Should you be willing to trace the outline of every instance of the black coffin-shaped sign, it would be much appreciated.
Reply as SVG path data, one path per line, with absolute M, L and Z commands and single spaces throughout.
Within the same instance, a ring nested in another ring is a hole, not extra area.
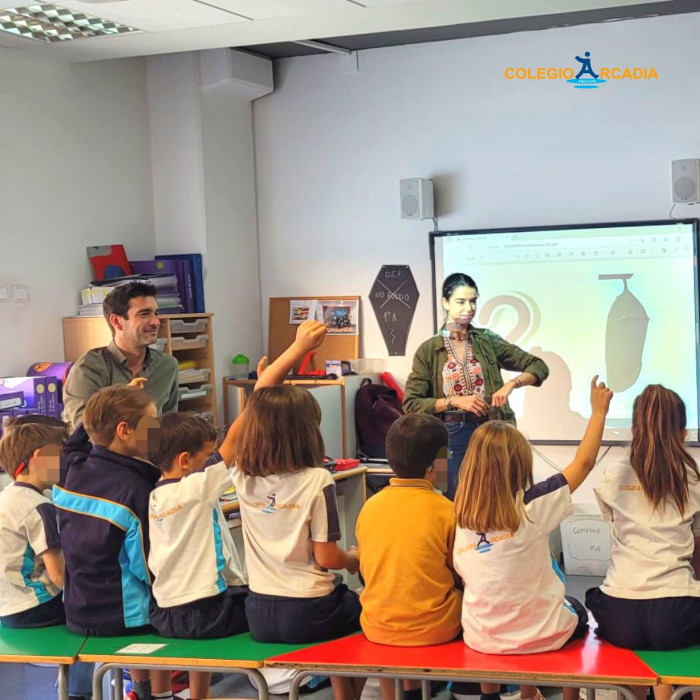
M 410 269 L 408 265 L 382 265 L 370 292 L 370 300 L 373 308 L 390 356 L 405 356 L 407 338 L 419 295 L 419 293 Z

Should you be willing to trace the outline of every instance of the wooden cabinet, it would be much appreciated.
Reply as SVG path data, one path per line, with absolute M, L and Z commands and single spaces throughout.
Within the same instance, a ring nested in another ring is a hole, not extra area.
M 179 377 L 180 388 L 179 411 L 192 411 L 210 420 L 216 425 L 216 389 L 213 344 L 213 326 L 212 313 L 199 314 L 173 314 L 160 316 L 161 322 L 157 344 L 158 349 L 177 358 L 181 366 Z M 103 317 L 65 317 L 63 323 L 65 361 L 74 361 L 88 350 L 109 344 L 112 337 L 108 325 Z

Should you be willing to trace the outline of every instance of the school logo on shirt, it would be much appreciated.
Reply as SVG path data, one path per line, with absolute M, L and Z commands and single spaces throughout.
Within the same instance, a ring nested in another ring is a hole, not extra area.
M 475 548 L 477 552 L 481 553 L 485 553 L 491 550 L 493 545 L 488 539 L 484 532 L 476 532 L 480 537 L 479 542 L 477 543 Z
M 273 513 L 276 509 L 276 495 L 273 493 L 267 497 L 270 502 L 266 507 L 262 509 L 262 512 L 269 513 Z
M 267 504 L 262 502 L 254 503 L 252 507 L 258 508 L 261 512 L 270 514 L 280 510 L 289 510 L 300 509 L 300 505 L 297 503 L 279 503 L 277 502 L 275 493 L 271 493 L 266 497 L 269 501 Z

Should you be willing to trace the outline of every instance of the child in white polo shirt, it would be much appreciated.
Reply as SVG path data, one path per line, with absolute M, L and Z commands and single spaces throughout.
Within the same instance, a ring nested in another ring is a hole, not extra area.
M 156 461 L 163 474 L 149 498 L 149 535 L 150 549 L 148 564 L 154 576 L 153 589 L 154 602 L 150 611 L 151 623 L 162 636 L 191 639 L 212 639 L 234 635 L 249 629 L 245 612 L 245 600 L 248 592 L 246 577 L 219 504 L 219 497 L 233 485 L 228 465 L 233 461 L 244 411 L 232 425 L 220 447 L 216 450 L 216 430 L 203 419 L 180 413 L 167 413 L 160 418 L 160 447 Z M 263 372 L 265 357 L 258 366 L 259 376 L 255 391 L 282 381 L 290 369 L 308 352 L 319 347 L 326 332 L 325 325 L 315 321 L 307 321 L 300 325 L 294 343 Z M 208 697 L 210 673 L 190 671 L 190 697 L 195 699 Z
M 65 615 L 62 597 L 64 578 L 64 566 L 54 504 L 42 493 L 59 479 L 61 445 L 67 436 L 66 427 L 61 421 L 44 416 L 26 416 L 13 422 L 0 442 L 0 464 L 13 480 L 0 494 L 0 621 L 4 626 L 19 628 L 36 628 L 65 624 Z M 69 698 L 77 700 L 91 695 L 92 664 L 79 663 L 72 665 L 69 677 Z
M 14 481 L 0 495 L 0 621 L 7 627 L 40 627 L 65 623 L 61 594 L 64 578 L 64 567 L 54 506 L 43 492 L 59 479 L 59 453 L 66 434 L 65 428 L 30 424 L 15 427 L 0 443 L 0 463 Z
M 700 644 L 700 474 L 697 464 L 686 448 L 686 414 L 684 402 L 676 393 L 660 385 L 650 385 L 634 400 L 632 424 L 632 439 L 629 454 L 607 468 L 595 491 L 604 519 L 612 523 L 611 564 L 602 585 L 587 592 L 586 603 L 598 622 L 597 635 L 620 647 L 636 649 L 669 650 Z M 671 686 L 660 686 L 654 690 L 657 698 L 670 696 Z
M 455 503 L 458 524 L 454 544 L 454 566 L 464 581 L 462 617 L 463 635 L 466 644 L 477 651 L 496 654 L 524 654 L 555 650 L 584 633 L 587 627 L 587 613 L 579 602 L 565 596 L 564 585 L 552 567 L 548 536 L 572 511 L 571 493 L 581 484 L 594 466 L 612 393 L 603 382 L 597 385 L 595 376 L 591 384 L 591 416 L 585 434 L 572 463 L 559 474 L 533 485 L 532 451 L 525 437 L 511 424 L 499 421 L 487 422 L 475 430 L 462 465 Z M 498 698 L 499 685 L 483 683 L 482 698 Z M 522 698 L 538 698 L 540 692 L 533 686 L 522 686 Z M 577 689 L 564 689 L 564 700 L 577 697 Z

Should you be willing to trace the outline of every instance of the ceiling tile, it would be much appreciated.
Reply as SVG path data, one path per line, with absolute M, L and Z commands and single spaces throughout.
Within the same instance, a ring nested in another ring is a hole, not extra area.
M 205 0 L 217 6 L 253 19 L 267 19 L 324 13 L 342 10 L 363 9 L 345 0 Z
M 165 31 L 218 25 L 246 21 L 245 19 L 191 0 L 130 0 L 126 2 L 94 3 L 79 2 L 75 0 L 66 0 L 59 5 L 69 9 L 87 12 L 149 32 Z M 217 4 L 216 0 L 212 0 L 212 4 Z

